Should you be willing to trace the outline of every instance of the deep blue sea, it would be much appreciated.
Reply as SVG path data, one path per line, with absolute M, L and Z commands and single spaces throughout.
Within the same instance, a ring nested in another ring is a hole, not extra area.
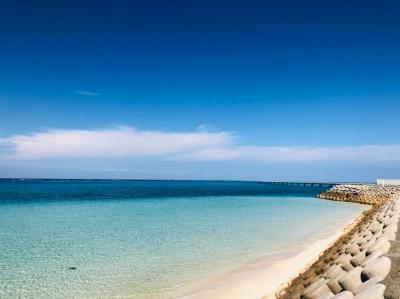
M 135 181 L 91 180 L 0 180 L 0 298 L 176 298 L 200 286 L 202 282 L 234 270 L 247 263 L 263 258 L 273 258 L 274 254 L 320 235 L 326 227 L 337 225 L 338 221 L 348 221 L 365 208 L 360 205 L 319 200 L 314 197 L 325 188 L 268 185 L 251 182 L 198 181 Z

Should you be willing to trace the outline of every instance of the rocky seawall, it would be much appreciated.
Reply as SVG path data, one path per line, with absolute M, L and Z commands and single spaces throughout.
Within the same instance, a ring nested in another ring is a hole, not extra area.
M 375 185 L 353 185 L 348 184 L 344 185 L 337 185 L 325 192 L 320 193 L 317 198 L 339 201 L 345 201 L 373 205 L 381 204 L 396 194 L 400 192 L 400 187 L 392 187 L 390 186 L 386 187 Z
M 394 299 L 400 299 L 400 230 L 398 230 L 400 214 L 400 187 L 385 187 L 374 185 L 338 185 L 320 194 L 319 198 L 332 200 L 353 202 L 372 205 L 371 209 L 365 212 L 352 227 L 348 228 L 347 232 L 322 254 L 319 260 L 298 276 L 285 288 L 275 296 L 279 299 L 381 299 L 387 298 Z

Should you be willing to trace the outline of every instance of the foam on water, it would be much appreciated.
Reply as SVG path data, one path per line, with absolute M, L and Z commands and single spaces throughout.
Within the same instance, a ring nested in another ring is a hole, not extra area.
M 313 238 L 339 219 L 350 219 L 364 208 L 360 205 L 318 200 L 310 196 L 320 190 L 312 189 L 277 189 L 253 183 L 161 182 L 8 182 L 0 182 L 0 298 L 157 298 L 176 297 L 189 291 L 206 279 L 227 273 L 242 265 L 266 256 L 297 243 Z

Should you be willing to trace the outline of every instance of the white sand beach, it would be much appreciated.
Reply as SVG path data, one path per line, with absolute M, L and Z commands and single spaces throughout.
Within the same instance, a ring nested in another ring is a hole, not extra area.
M 193 293 L 182 298 L 189 299 L 261 299 L 259 298 L 270 299 L 275 298 L 274 294 L 287 285 L 292 279 L 296 277 L 318 259 L 322 253 L 334 243 L 339 238 L 352 227 L 362 215 L 358 215 L 346 221 L 344 225 L 339 224 L 335 227 L 327 227 L 325 237 L 303 244 L 301 251 L 297 254 L 271 263 L 265 262 L 243 268 L 234 273 L 219 278 Z M 370 209 L 366 205 L 365 210 Z

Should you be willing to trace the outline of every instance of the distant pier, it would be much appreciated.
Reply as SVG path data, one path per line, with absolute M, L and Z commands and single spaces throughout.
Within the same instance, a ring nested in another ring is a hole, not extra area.
M 260 181 L 257 183 L 261 184 L 272 185 L 282 185 L 299 186 L 318 187 L 333 187 L 333 186 L 341 184 L 342 183 L 330 182 L 294 182 L 274 181 Z

